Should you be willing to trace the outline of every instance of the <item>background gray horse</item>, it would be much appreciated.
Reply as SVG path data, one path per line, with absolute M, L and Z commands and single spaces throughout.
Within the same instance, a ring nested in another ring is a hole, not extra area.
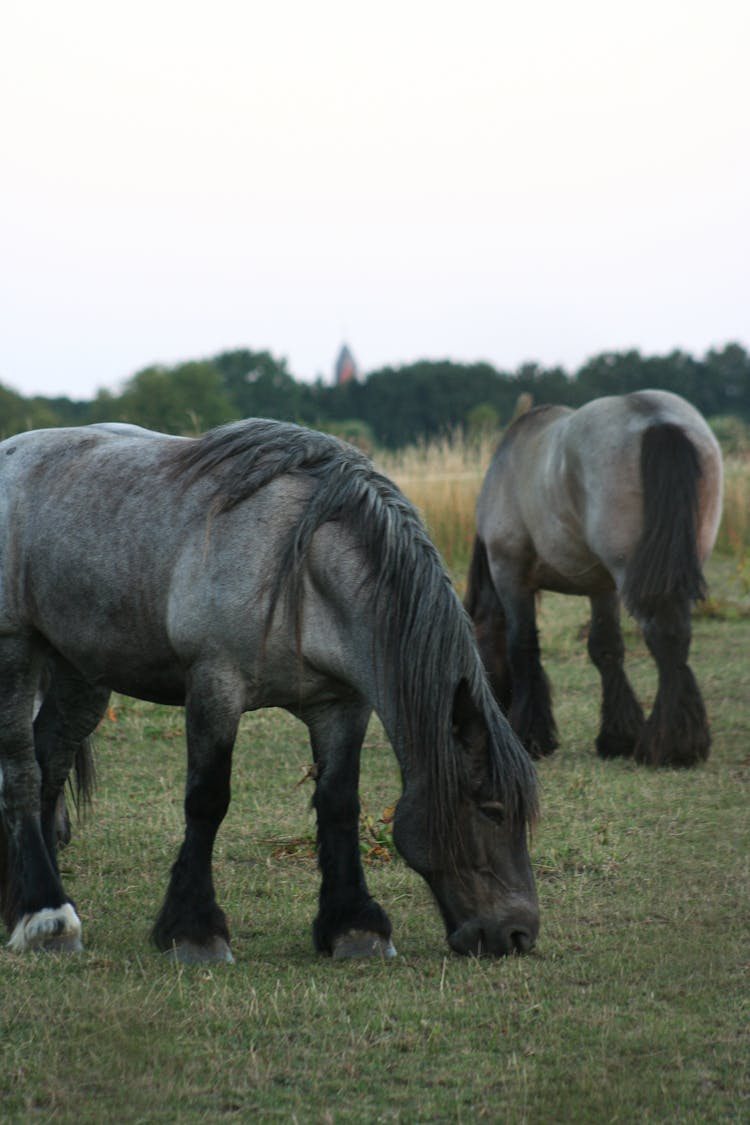
M 322 891 L 313 933 L 318 950 L 338 956 L 393 953 L 390 920 L 368 893 L 360 861 L 358 833 L 359 754 L 372 708 L 380 715 L 400 763 L 404 784 L 394 823 L 395 845 L 432 888 L 452 947 L 463 953 L 524 951 L 533 945 L 538 931 L 538 909 L 525 832 L 537 809 L 533 768 L 492 697 L 467 619 L 416 513 L 392 483 L 376 473 L 367 458 L 331 437 L 281 423 L 253 420 L 221 428 L 198 439 L 167 438 L 120 425 L 33 432 L 0 443 L 0 736 L 2 909 L 14 949 L 80 947 L 80 921 L 62 886 L 56 860 L 55 808 L 71 763 L 104 712 L 111 690 L 185 708 L 188 751 L 185 836 L 154 931 L 156 945 L 184 960 L 230 960 L 228 928 L 212 889 L 212 853 L 215 835 L 228 807 L 232 752 L 241 713 L 269 706 L 284 707 L 307 723 L 317 770 L 315 798 Z M 44 701 L 34 721 L 34 700 L 44 677 Z
M 541 406 L 521 416 L 502 440 L 485 477 L 477 507 L 477 531 L 465 605 L 474 619 L 478 643 L 497 695 L 529 752 L 536 757 L 552 752 L 558 744 L 548 685 L 541 663 L 536 623 L 535 596 L 540 589 L 589 596 L 592 614 L 588 650 L 602 680 L 602 718 L 596 747 L 602 756 L 629 755 L 652 765 L 690 766 L 708 756 L 710 739 L 703 700 L 688 663 L 692 602 L 705 594 L 702 566 L 714 545 L 721 512 L 722 462 L 718 444 L 704 419 L 684 399 L 664 391 L 645 391 L 595 400 L 575 412 L 561 406 Z M 648 723 L 623 671 L 624 649 L 619 620 L 619 596 L 640 624 L 658 669 L 658 692 Z

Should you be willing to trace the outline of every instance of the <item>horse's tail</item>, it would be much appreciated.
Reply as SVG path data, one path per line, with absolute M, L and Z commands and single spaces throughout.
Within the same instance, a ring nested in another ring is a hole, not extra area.
M 83 812 L 91 807 L 93 792 L 97 784 L 97 768 L 93 758 L 93 738 L 82 738 L 75 750 L 75 757 L 73 761 L 73 772 L 71 777 L 67 778 L 67 786 L 70 790 L 76 813 L 80 821 Z M 60 798 L 63 804 L 63 793 Z
M 93 741 L 91 737 L 81 740 L 77 748 L 74 763 L 74 774 L 75 784 L 71 783 L 73 790 L 75 803 L 79 812 L 90 805 L 92 800 L 96 782 L 96 771 L 93 750 Z
M 485 542 L 477 535 L 475 539 L 468 574 L 464 607 L 473 621 L 475 637 L 482 662 L 487 673 L 491 687 L 502 708 L 507 712 L 511 702 L 511 683 L 506 654 L 506 618 L 490 572 L 489 558 Z
M 476 535 L 474 541 L 467 579 L 467 587 L 463 606 L 475 622 L 488 597 L 496 601 L 496 597 L 490 573 L 486 546 L 480 536 Z
M 91 738 L 87 738 L 78 743 L 73 765 L 73 776 L 68 778 L 68 784 L 79 821 L 83 811 L 90 807 L 95 786 L 96 774 Z M 72 835 L 71 823 L 65 798 L 65 790 L 59 793 L 55 811 L 55 829 L 58 848 L 69 845 Z
M 633 554 L 627 564 L 622 594 L 627 609 L 636 617 L 650 617 L 665 599 L 695 601 L 705 597 L 707 589 L 698 548 L 699 487 L 702 471 L 698 452 L 681 427 L 671 423 L 657 423 L 643 433 L 640 458 L 643 499 L 643 524 L 640 538 Z

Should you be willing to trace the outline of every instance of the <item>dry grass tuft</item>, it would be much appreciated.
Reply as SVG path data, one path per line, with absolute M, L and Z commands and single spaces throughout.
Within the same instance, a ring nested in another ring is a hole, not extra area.
M 392 478 L 419 509 L 434 540 L 455 578 L 467 565 L 474 536 L 476 500 L 485 474 L 500 437 L 499 432 L 467 441 L 460 432 L 447 438 L 429 443 L 416 445 L 394 453 L 382 453 L 375 458 L 379 469 Z M 723 514 L 715 549 L 722 554 L 732 554 L 742 558 L 750 551 L 750 456 L 734 455 L 725 458 L 725 482 Z

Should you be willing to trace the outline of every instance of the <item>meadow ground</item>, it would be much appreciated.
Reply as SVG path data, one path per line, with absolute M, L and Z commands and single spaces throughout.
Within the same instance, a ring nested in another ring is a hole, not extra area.
M 280 711 L 245 716 L 236 752 L 232 807 L 218 838 L 216 888 L 230 920 L 236 964 L 212 969 L 174 967 L 147 943 L 182 832 L 183 712 L 117 698 L 97 737 L 99 784 L 94 806 L 62 857 L 63 876 L 82 916 L 87 953 L 70 957 L 0 955 L 0 1119 L 5 1122 L 200 1122 L 204 1121 L 335 1122 L 737 1122 L 750 1120 L 750 813 L 750 626 L 747 569 L 736 556 L 716 556 L 708 568 L 713 600 L 695 619 L 692 662 L 705 695 L 715 741 L 708 764 L 690 772 L 654 772 L 623 762 L 599 762 L 593 751 L 599 705 L 598 680 L 585 652 L 586 602 L 549 595 L 541 601 L 541 635 L 561 736 L 560 750 L 539 766 L 544 815 L 531 843 L 543 922 L 536 952 L 495 962 L 451 955 L 425 884 L 389 851 L 381 816 L 400 793 L 395 761 L 377 720 L 370 727 L 363 757 L 362 795 L 372 828 L 363 820 L 362 842 L 371 889 L 391 914 L 399 956 L 393 963 L 334 963 L 313 953 L 310 931 L 318 891 L 306 731 Z M 635 627 L 627 628 L 628 669 L 644 704 L 654 697 L 654 669 Z M 450 561 L 460 587 L 463 563 L 457 550 Z

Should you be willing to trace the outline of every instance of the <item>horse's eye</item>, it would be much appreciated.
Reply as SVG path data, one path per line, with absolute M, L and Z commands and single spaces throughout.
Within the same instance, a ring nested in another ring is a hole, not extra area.
M 478 806 L 481 814 L 486 818 L 490 820 L 497 825 L 502 825 L 505 818 L 505 809 L 501 802 L 484 802 Z

